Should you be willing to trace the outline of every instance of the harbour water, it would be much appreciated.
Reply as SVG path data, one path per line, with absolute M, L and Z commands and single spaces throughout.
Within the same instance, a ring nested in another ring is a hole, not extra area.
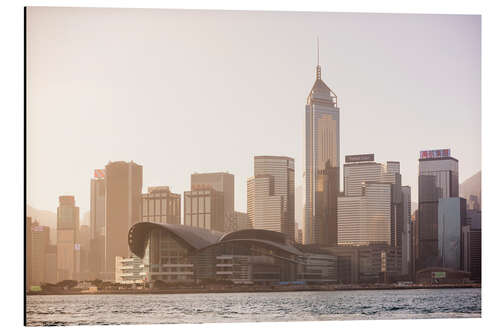
M 267 321 L 305 321 L 383 319 L 399 319 L 477 317 L 481 317 L 481 288 L 465 289 L 372 290 L 316 292 L 225 293 L 195 294 L 69 295 L 60 295 L 28 296 L 26 307 L 27 326 L 80 325 L 139 324 L 180 323 L 262 322 Z

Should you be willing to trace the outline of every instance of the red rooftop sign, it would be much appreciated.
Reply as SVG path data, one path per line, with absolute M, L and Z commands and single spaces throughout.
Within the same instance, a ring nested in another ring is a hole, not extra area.
M 432 150 L 420 151 L 420 159 L 443 158 L 441 157 L 450 157 L 451 154 L 451 150 L 449 149 L 440 149 L 438 150 Z

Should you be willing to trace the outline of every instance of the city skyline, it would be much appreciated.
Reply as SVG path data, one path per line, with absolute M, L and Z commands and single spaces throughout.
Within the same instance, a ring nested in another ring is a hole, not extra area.
M 24 326 L 265 321 L 289 321 L 377 319 L 482 317 L 481 92 L 482 15 L 400 14 L 46 7 L 25 7 L 25 191 Z M 59 199 L 55 226 L 51 214 L 52 197 Z M 172 298 L 175 302 L 156 302 L 163 297 Z
M 117 28 L 127 23 L 151 34 L 148 38 L 125 29 L 123 34 L 111 33 L 116 38 L 107 55 L 96 55 L 84 50 L 101 41 L 97 36 L 91 42 L 87 24 L 103 24 L 111 18 L 89 8 L 29 8 L 28 13 L 28 69 L 33 71 L 28 80 L 28 145 L 27 156 L 28 204 L 36 208 L 55 211 L 58 195 L 73 194 L 82 213 L 90 209 L 89 182 L 94 169 L 102 168 L 109 160 L 132 160 L 144 167 L 143 193 L 150 186 L 168 185 L 177 194 L 189 189 L 190 175 L 195 172 L 228 172 L 235 175 L 235 210 L 246 211 L 246 179 L 252 175 L 252 160 L 255 155 L 285 155 L 296 160 L 295 185 L 303 185 L 303 104 L 314 79 L 317 34 L 321 44 L 321 63 L 324 79 L 338 95 L 342 126 L 340 130 L 340 161 L 346 155 L 375 152 L 378 160 L 400 160 L 403 183 L 411 186 L 413 198 L 417 198 L 418 151 L 436 148 L 451 148 L 452 153 L 460 162 L 460 183 L 481 169 L 480 152 L 479 16 L 424 15 L 243 12 L 156 11 L 140 10 L 133 16 L 127 15 L 130 10 L 108 9 L 103 12 L 118 11 L 113 21 Z M 189 33 L 201 33 L 198 28 L 208 28 L 207 33 L 214 33 L 230 56 L 194 37 L 164 36 L 174 16 L 176 25 L 189 27 Z M 397 39 L 400 47 L 373 53 L 368 61 L 359 56 L 363 47 L 374 48 L 372 37 L 387 33 L 381 44 Z M 344 27 L 357 42 L 350 45 L 347 37 L 320 33 L 327 25 Z M 235 15 L 241 17 L 237 30 L 247 38 L 242 46 L 237 34 L 223 30 L 224 22 L 233 20 Z M 292 19 L 309 21 L 306 31 L 295 34 L 294 40 L 285 37 L 285 29 L 299 27 Z M 158 41 L 162 37 L 170 42 L 173 48 L 184 48 L 186 59 L 181 61 L 178 54 L 169 55 L 170 48 L 159 48 Z M 152 64 L 138 60 L 144 54 L 130 51 L 133 41 L 145 44 Z M 261 38 L 274 17 L 283 24 L 266 39 Z M 256 141 L 254 123 L 264 115 L 268 121 L 259 127 L 263 134 Z M 442 49 L 432 41 L 422 39 L 421 27 L 426 27 L 424 34 L 446 44 L 447 49 Z M 64 31 L 57 30 L 70 19 L 80 23 L 79 27 L 71 25 Z M 194 89 L 204 104 L 191 100 L 184 102 Z M 193 16 L 202 19 L 195 28 L 186 25 Z M 413 41 L 399 40 L 404 33 L 421 38 Z M 420 45 L 418 58 L 409 58 L 409 51 L 417 49 Z M 249 30 L 256 19 L 262 24 L 255 32 Z M 41 49 L 39 43 L 51 36 L 56 37 Z M 148 90 L 140 89 L 143 79 L 149 79 Z M 161 158 L 153 151 L 165 149 L 169 152 Z M 54 132 L 47 125 L 54 120 L 59 126 Z M 43 85 L 50 70 L 53 84 Z M 401 25 L 401 31 L 393 31 L 390 22 Z M 336 51 L 336 46 L 350 47 L 346 53 Z M 197 47 L 203 47 L 204 59 L 196 54 Z M 258 68 L 251 66 L 253 57 L 257 57 Z M 63 13 L 54 20 L 49 19 L 53 13 Z M 76 41 L 66 38 L 73 34 L 77 33 Z M 273 44 L 280 36 L 281 48 Z M 83 70 L 89 70 L 91 74 L 82 78 Z M 452 129 L 444 129 L 442 124 L 451 125 Z M 69 79 L 69 87 L 60 84 Z M 254 51 L 265 49 L 265 55 Z M 163 74 L 154 75 L 153 68 Z M 218 146 L 222 136 L 227 139 Z M 60 145 L 67 153 L 61 155 Z M 214 115 L 223 121 L 213 121 Z M 225 104 L 218 102 L 223 95 Z M 213 113 L 205 112 L 203 105 Z M 119 114 L 121 122 L 114 121 Z

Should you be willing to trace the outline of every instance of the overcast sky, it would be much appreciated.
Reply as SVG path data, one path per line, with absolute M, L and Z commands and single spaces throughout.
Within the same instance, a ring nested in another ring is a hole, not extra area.
M 461 182 L 481 169 L 480 102 L 481 18 L 473 15 L 416 15 L 205 11 L 67 8 L 28 8 L 27 19 L 27 203 L 35 208 L 56 211 L 59 195 L 74 195 L 82 213 L 90 207 L 90 180 L 94 169 L 103 168 L 110 161 L 131 160 L 143 165 L 143 192 L 148 186 L 167 185 L 177 194 L 189 189 L 190 173 L 226 171 L 235 174 L 235 209 L 246 212 L 246 179 L 253 174 L 253 155 L 283 155 L 296 158 L 296 186 L 302 184 L 304 145 L 304 105 L 313 82 L 316 62 L 316 35 L 320 40 L 320 60 L 324 80 L 337 95 L 340 109 L 340 142 L 341 164 L 347 154 L 375 153 L 375 161 L 400 160 L 403 184 L 412 186 L 412 201 L 417 201 L 418 154 L 420 150 L 446 148 L 459 160 Z

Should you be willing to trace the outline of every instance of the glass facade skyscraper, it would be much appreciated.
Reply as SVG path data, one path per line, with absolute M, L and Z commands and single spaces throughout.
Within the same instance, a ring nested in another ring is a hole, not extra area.
M 463 239 L 462 238 L 462 230 L 465 225 L 466 217 L 466 200 L 458 197 L 454 197 L 452 198 L 440 199 L 438 203 L 438 240 L 439 256 L 441 260 L 441 264 L 440 266 L 457 270 L 463 269 L 462 248 Z
M 448 155 L 437 157 L 433 153 L 432 157 L 425 157 L 422 153 L 419 162 L 419 178 L 418 201 L 418 257 L 416 263 L 416 270 L 428 267 L 441 265 L 440 255 L 438 243 L 438 203 L 440 199 L 445 199 L 459 196 L 458 167 L 458 160 Z
M 305 185 L 304 218 L 304 244 L 316 244 L 334 241 L 333 237 L 322 239 L 322 230 L 335 230 L 337 212 L 325 213 L 324 210 L 335 211 L 337 207 L 325 207 L 321 198 L 325 196 L 323 192 L 325 188 L 322 184 L 324 180 L 323 176 L 327 167 L 335 170 L 329 172 L 332 177 L 338 177 L 339 159 L 339 109 L 337 105 L 337 95 L 321 80 L 321 68 L 318 63 L 316 70 L 316 80 L 308 96 L 305 108 L 305 156 L 304 181 Z M 336 202 L 338 194 L 338 178 L 330 184 L 337 184 L 335 189 L 329 188 L 331 198 L 330 202 Z

